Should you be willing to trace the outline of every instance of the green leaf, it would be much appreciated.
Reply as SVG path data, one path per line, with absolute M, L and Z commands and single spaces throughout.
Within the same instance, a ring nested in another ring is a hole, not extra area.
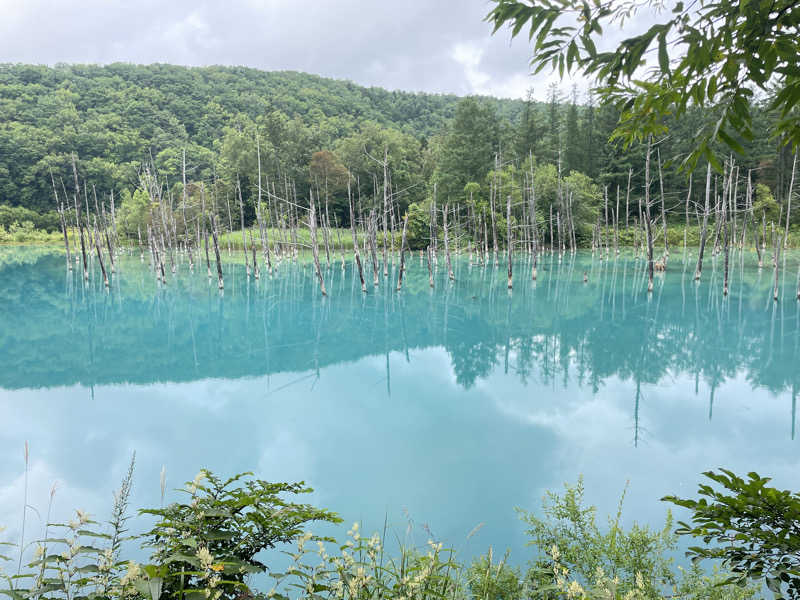
M 669 56 L 667 50 L 667 42 L 666 37 L 667 31 L 665 30 L 660 33 L 658 37 L 659 46 L 658 51 L 658 58 L 661 71 L 664 75 L 669 74 Z

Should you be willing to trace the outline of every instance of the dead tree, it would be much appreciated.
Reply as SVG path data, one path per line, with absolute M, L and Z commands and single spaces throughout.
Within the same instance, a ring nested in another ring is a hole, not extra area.
M 188 228 L 186 216 L 186 206 L 188 199 L 186 176 L 186 153 L 184 148 L 182 152 L 182 213 L 184 228 L 184 239 L 189 260 L 189 266 L 191 271 L 194 265 L 193 262 L 193 256 L 191 247 L 187 233 L 188 232 Z
M 645 225 L 647 240 L 648 281 L 648 292 L 653 292 L 653 287 L 654 263 L 653 258 L 653 242 L 652 225 L 650 209 L 650 161 L 651 157 L 652 135 L 648 139 L 648 143 L 646 155 L 645 170 Z
M 400 259 L 398 279 L 397 291 L 400 291 L 402 287 L 403 276 L 405 267 L 405 262 L 404 258 L 405 254 L 406 237 L 407 229 L 408 215 L 405 215 L 403 222 L 403 227 L 402 232 L 400 254 Z
M 706 243 L 707 228 L 710 206 L 709 208 L 711 184 L 711 164 L 708 162 L 707 171 L 704 211 L 699 243 L 698 260 L 694 279 L 699 280 L 701 276 L 704 252 Z
M 512 244 L 511 213 L 511 196 L 510 193 L 507 197 L 507 220 L 507 249 L 508 289 L 512 289 L 513 285 L 512 258 Z
M 78 223 L 79 232 L 81 247 L 81 251 L 83 262 L 83 269 L 84 281 L 88 281 L 88 264 L 83 232 L 83 221 L 81 218 L 81 207 L 78 199 L 80 194 L 80 187 L 77 172 L 76 159 L 74 153 L 72 156 L 72 165 L 75 188 L 75 194 L 74 199 L 76 214 L 76 219 Z
M 661 211 L 662 222 L 664 234 L 664 255 L 663 259 L 664 267 L 666 267 L 667 261 L 669 255 L 668 238 L 667 224 L 665 206 L 665 200 L 662 171 L 660 155 L 660 147 L 657 151 L 658 168 L 660 189 Z
M 350 175 L 348 172 L 348 182 L 347 186 L 348 194 L 350 221 L 350 226 L 353 242 L 354 257 L 357 267 L 362 292 L 366 293 L 366 288 L 362 265 L 359 251 L 359 247 L 356 230 L 350 179 Z
M 722 222 L 723 232 L 724 258 L 723 295 L 728 296 L 729 274 L 729 245 L 730 241 L 728 217 L 728 202 L 729 204 L 728 194 L 723 193 L 722 204 Z M 734 171 L 731 168 L 731 177 Z
M 773 299 L 776 303 L 779 299 L 779 266 L 780 252 L 782 245 L 780 235 L 774 236 L 773 264 L 774 270 L 774 280 Z
M 308 222 L 311 240 L 312 254 L 317 277 L 319 281 L 321 292 L 323 296 L 327 296 L 324 279 L 320 266 L 316 230 L 316 216 L 315 205 L 313 195 L 313 191 L 309 191 L 309 211 Z
M 208 278 L 211 279 L 211 273 L 209 253 L 208 238 L 205 209 L 205 196 L 203 184 L 201 182 L 201 211 L 202 233 L 204 244 Z
M 66 256 L 66 261 L 68 270 L 72 271 L 72 266 L 70 249 L 66 221 L 64 214 L 63 204 L 60 203 L 52 172 L 51 170 L 51 180 L 53 188 L 56 206 L 56 210 L 58 211 L 59 217 L 64 239 Z
M 250 277 L 250 267 L 248 257 L 248 250 L 246 238 L 245 223 L 244 218 L 243 203 L 240 179 L 237 173 L 237 190 L 239 202 L 241 226 L 243 245 L 243 250 L 246 269 L 246 275 Z
M 446 258 L 446 262 L 448 270 L 448 276 L 450 280 L 454 280 L 454 275 L 452 267 L 450 254 L 449 249 L 448 231 L 447 214 L 448 210 L 448 206 L 446 203 L 443 209 L 443 229 L 445 249 Z
M 797 150 L 795 150 L 791 177 L 787 201 L 787 208 L 785 229 L 784 238 L 784 248 L 788 247 L 790 221 L 791 213 L 793 190 L 793 186 L 795 178 L 797 159 Z
M 214 204 L 210 213 L 210 221 L 212 237 L 214 248 L 216 261 L 218 280 L 218 289 L 223 291 L 224 287 L 223 274 L 221 263 L 216 220 L 215 216 L 216 210 L 216 203 L 214 200 Z M 215 199 L 215 195 L 211 197 Z
M 97 229 L 97 217 L 95 214 L 94 219 L 94 243 L 97 255 L 98 260 L 101 270 L 105 287 L 108 288 L 109 286 L 109 282 L 107 274 L 102 257 L 102 254 L 98 240 Z
M 429 278 L 429 285 L 432 289 L 434 287 L 434 283 L 432 267 L 431 260 L 431 246 L 428 244 L 426 252 L 427 259 L 427 263 Z

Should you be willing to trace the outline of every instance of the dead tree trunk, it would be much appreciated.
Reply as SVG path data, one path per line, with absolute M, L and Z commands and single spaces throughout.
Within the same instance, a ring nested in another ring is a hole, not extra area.
M 727 296 L 729 289 L 729 246 L 730 240 L 728 218 L 728 196 L 724 192 L 722 200 L 722 221 L 723 233 L 724 255 L 723 296 Z M 731 168 L 731 176 L 733 175 L 733 171 Z
M 629 168 L 627 188 L 626 195 L 626 217 L 625 222 L 626 232 L 629 228 L 629 205 L 631 185 L 632 172 L 632 168 Z
M 709 162 L 707 169 L 704 211 L 699 243 L 698 258 L 695 275 L 695 280 L 699 280 L 701 276 L 704 252 L 706 243 L 707 228 L 710 206 L 709 208 L 711 184 L 711 166 Z
M 538 241 L 538 226 L 536 216 L 535 191 L 533 176 L 531 173 L 530 204 L 530 218 L 532 222 L 533 229 L 532 234 L 532 262 L 531 277 L 532 281 L 536 281 L 537 277 L 537 263 Z
M 793 190 L 793 186 L 795 178 L 797 159 L 797 150 L 795 150 L 791 177 L 790 182 L 789 191 L 787 199 L 787 208 L 785 229 L 784 238 L 784 248 L 788 247 L 790 221 L 791 213 Z
M 446 258 L 446 262 L 448 270 L 448 276 L 450 280 L 454 280 L 454 275 L 452 267 L 450 254 L 449 249 L 448 229 L 447 218 L 448 206 L 446 203 L 443 209 L 443 227 L 445 250 Z
M 250 234 L 250 246 L 252 254 L 253 273 L 255 279 L 259 279 L 260 275 L 260 271 L 258 266 L 258 262 L 256 256 L 256 246 L 253 238 L 253 234 L 251 229 Z
M 402 287 L 403 276 L 405 267 L 404 257 L 406 241 L 407 224 L 408 220 L 408 216 L 406 215 L 403 221 L 403 227 L 401 240 L 400 257 L 397 291 L 400 291 Z
M 774 237 L 773 267 L 774 265 L 774 283 L 773 298 L 776 303 L 779 299 L 779 266 L 780 252 L 782 244 L 781 245 L 780 234 Z
M 310 233 L 313 259 L 317 277 L 319 281 L 321 292 L 323 296 L 327 296 L 325 285 L 323 274 L 322 274 L 319 261 L 316 228 L 316 216 L 315 205 L 313 196 L 313 192 L 309 191 L 309 212 L 308 221 Z
M 354 256 L 358 271 L 362 292 L 366 293 L 366 288 L 362 265 L 359 252 L 359 247 L 356 230 L 352 196 L 351 190 L 350 177 L 348 172 L 348 195 L 350 219 L 350 225 L 353 242 L 353 246 Z
M 512 289 L 513 285 L 512 258 L 512 243 L 511 212 L 511 197 L 510 193 L 507 197 L 507 209 L 506 213 L 507 219 L 507 258 L 508 266 L 507 264 L 508 274 L 507 272 L 508 280 L 508 289 Z
M 243 203 L 241 187 L 239 176 L 237 174 L 237 188 L 240 210 L 240 216 L 243 245 L 243 250 L 246 269 L 246 275 L 250 277 L 250 267 L 248 257 L 248 250 L 246 238 L 245 226 L 243 208 Z
M 686 223 L 685 221 L 684 240 L 684 261 L 686 260 L 687 252 L 687 240 L 689 224 L 689 208 L 691 196 L 692 188 L 692 177 L 693 173 L 690 173 L 688 189 L 686 200 L 685 209 L 685 215 Z
M 182 152 L 182 184 L 183 188 L 182 199 L 182 213 L 184 228 L 184 239 L 189 260 L 189 264 L 190 270 L 193 270 L 193 256 L 190 242 L 189 241 L 187 220 L 186 217 L 186 206 L 188 199 L 186 177 L 186 158 L 185 147 Z
M 105 287 L 108 288 L 109 286 L 109 282 L 107 274 L 102 257 L 100 246 L 98 241 L 97 228 L 97 217 L 95 214 L 94 221 L 94 243 L 98 260 L 101 270 Z
M 66 220 L 64 215 L 63 204 L 60 203 L 52 172 L 51 170 L 51 180 L 53 188 L 56 206 L 56 210 L 58 211 L 64 239 L 66 256 L 66 261 L 68 270 L 72 271 L 72 266 L 70 249 L 67 228 Z
M 83 221 L 81 218 L 81 210 L 80 203 L 78 199 L 80 194 L 80 187 L 77 172 L 76 159 L 74 153 L 72 156 L 72 164 L 75 188 L 75 201 L 76 219 L 78 223 L 79 232 L 81 247 L 81 251 L 83 262 L 83 271 L 84 281 L 88 281 L 88 265 L 83 230 Z
M 206 222 L 204 185 L 201 182 L 201 210 L 202 230 L 207 268 L 207 275 L 210 280 L 211 278 L 211 273 L 208 242 L 208 235 Z
M 257 198 L 257 215 L 261 239 L 263 255 L 265 261 L 268 269 L 268 274 L 272 275 L 272 269 L 269 238 L 268 225 L 264 220 L 262 210 L 262 176 L 261 169 L 260 142 L 258 134 L 256 135 L 257 147 L 258 175 Z M 269 196 L 269 179 L 267 182 L 267 191 Z
M 663 259 L 664 269 L 666 267 L 669 254 L 668 237 L 667 224 L 665 206 L 665 201 L 662 170 L 660 156 L 660 147 L 657 151 L 658 168 L 659 176 L 660 191 L 661 209 L 661 213 L 664 236 L 664 254 Z
M 651 157 L 652 135 L 648 140 L 645 167 L 645 225 L 647 240 L 648 281 L 648 293 L 653 291 L 654 266 L 653 255 L 653 242 L 652 225 L 650 207 L 650 161 Z
M 373 267 L 373 284 L 375 288 L 379 285 L 379 268 L 377 256 L 376 238 L 377 234 L 377 218 L 373 209 L 370 213 L 370 219 L 369 219 L 367 235 Z
M 215 201 L 210 214 L 210 219 L 211 229 L 216 261 L 218 280 L 218 288 L 222 291 L 224 288 L 223 273 L 221 265 L 220 253 L 218 241 L 217 227 L 215 215 L 216 209 L 216 203 Z M 211 196 L 215 199 L 215 196 Z
M 432 250 L 430 245 L 428 245 L 426 254 L 427 258 L 427 263 L 429 278 L 429 285 L 432 289 L 434 287 L 434 283 L 432 267 L 431 260 L 431 254 Z

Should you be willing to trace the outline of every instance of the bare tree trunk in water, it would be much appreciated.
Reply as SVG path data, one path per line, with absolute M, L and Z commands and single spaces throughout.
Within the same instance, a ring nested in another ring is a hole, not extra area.
M 427 255 L 427 264 L 429 276 L 429 285 L 432 289 L 434 287 L 434 283 L 432 270 L 431 259 L 431 248 L 428 244 L 426 255 Z
M 701 276 L 704 252 L 706 243 L 707 228 L 709 213 L 709 207 L 711 183 L 711 166 L 709 162 L 707 168 L 707 172 L 705 198 L 705 205 L 699 243 L 698 260 L 694 279 L 699 280 Z
M 256 247 L 252 230 L 249 232 L 250 238 L 250 244 L 252 256 L 253 272 L 255 279 L 259 279 L 260 273 L 256 256 Z
M 443 209 L 443 222 L 444 242 L 445 246 L 446 262 L 448 270 L 448 276 L 450 280 L 454 280 L 454 275 L 451 263 L 449 248 L 448 232 L 447 217 L 447 212 L 448 206 L 446 203 Z
M 182 152 L 182 213 L 184 228 L 184 238 L 188 255 L 190 270 L 193 270 L 193 256 L 190 242 L 189 244 L 188 229 L 186 215 L 186 205 L 188 199 L 186 177 L 186 158 L 185 147 Z
M 779 271 L 779 266 L 780 252 L 782 245 L 780 238 L 780 235 L 775 236 L 773 259 L 774 271 L 774 285 L 773 298 L 776 303 L 779 299 L 779 281 L 778 277 Z
M 652 135 L 648 139 L 645 169 L 645 218 L 647 241 L 648 279 L 648 292 L 653 292 L 653 287 L 654 266 L 653 257 L 653 241 L 652 226 L 650 208 L 650 164 L 652 140 Z
M 403 226 L 401 242 L 400 255 L 400 259 L 398 279 L 397 291 L 401 291 L 402 285 L 403 275 L 405 267 L 404 257 L 406 241 L 406 236 L 408 216 L 406 215 L 403 221 Z
M 797 161 L 797 150 L 795 150 L 793 162 L 792 172 L 787 200 L 787 209 L 784 239 L 784 248 L 788 248 L 789 230 L 790 220 L 792 203 L 793 187 L 795 177 Z
M 377 231 L 377 219 L 375 216 L 373 209 L 370 214 L 370 219 L 369 219 L 367 236 L 370 249 L 373 268 L 373 284 L 376 288 L 379 284 L 379 269 L 377 257 L 376 239 Z
M 727 194 L 723 194 L 722 203 L 722 221 L 723 233 L 724 255 L 724 272 L 723 295 L 727 297 L 729 289 L 729 266 L 730 240 L 728 218 L 728 199 Z M 733 176 L 733 169 L 731 169 L 731 176 Z
M 83 221 L 81 218 L 81 209 L 79 200 L 80 190 L 79 182 L 77 173 L 76 160 L 74 153 L 72 156 L 72 164 L 75 188 L 75 201 L 76 219 L 78 223 L 82 257 L 83 261 L 83 270 L 84 280 L 88 282 L 88 265 L 85 245 L 83 231 Z
M 631 184 L 632 172 L 632 168 L 629 168 L 627 188 L 626 195 L 626 215 L 625 224 L 626 232 L 629 228 L 629 205 Z
M 359 252 L 359 247 L 356 230 L 354 213 L 350 179 L 350 175 L 348 171 L 348 196 L 351 232 L 353 241 L 354 256 L 358 271 L 362 292 L 366 293 L 366 287 L 364 278 L 362 265 Z
M 210 213 L 210 218 L 212 238 L 214 247 L 216 261 L 218 280 L 218 289 L 223 290 L 224 288 L 223 273 L 221 265 L 220 251 L 219 249 L 217 229 L 215 214 L 216 210 L 216 203 L 214 200 L 214 205 Z M 211 197 L 215 200 L 215 196 Z
M 243 205 L 242 192 L 239 177 L 237 174 L 237 187 L 240 209 L 240 215 L 242 235 L 243 245 L 243 250 L 246 269 L 246 275 L 250 277 L 250 267 L 248 257 L 246 236 L 243 209 Z
M 666 269 L 667 262 L 669 254 L 667 224 L 665 208 L 665 202 L 662 170 L 660 156 L 660 147 L 657 151 L 658 168 L 660 188 L 661 210 L 662 222 L 664 234 L 664 253 L 663 260 L 664 268 Z
M 94 221 L 94 243 L 99 263 L 103 277 L 104 284 L 107 289 L 109 286 L 109 282 L 106 271 L 103 261 L 100 246 L 98 241 L 97 228 L 97 218 L 95 214 Z
M 324 280 L 320 266 L 318 252 L 316 230 L 316 214 L 314 200 L 312 190 L 309 193 L 309 212 L 308 221 L 310 233 L 312 249 L 312 254 L 316 272 L 319 282 L 321 292 L 323 296 L 327 296 Z
M 66 219 L 64 213 L 63 205 L 60 203 L 52 172 L 51 170 L 51 180 L 53 188 L 56 206 L 56 210 L 58 211 L 64 239 L 66 255 L 66 261 L 69 272 L 72 270 L 72 266 L 70 249 L 67 228 Z
M 211 273 L 208 242 L 208 234 L 206 222 L 204 185 L 201 182 L 201 210 L 202 232 L 202 236 L 203 236 L 208 278 L 211 279 Z
M 513 285 L 512 260 L 512 244 L 511 213 L 511 196 L 510 193 L 507 197 L 507 249 L 508 271 L 508 289 L 512 289 Z
M 690 174 L 688 189 L 686 200 L 685 209 L 685 216 L 686 220 L 684 234 L 684 261 L 686 260 L 687 252 L 687 239 L 689 224 L 689 208 L 691 196 L 692 188 L 692 172 Z

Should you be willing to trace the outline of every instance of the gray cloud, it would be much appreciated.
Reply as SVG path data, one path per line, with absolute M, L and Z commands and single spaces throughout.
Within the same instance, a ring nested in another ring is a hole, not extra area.
M 135 3 L 118 0 L 0 0 L 0 61 L 53 64 L 59 62 L 105 63 L 117 61 L 140 63 L 165 62 L 188 65 L 243 65 L 268 70 L 299 70 L 391 89 L 464 94 L 477 93 L 520 98 L 533 85 L 536 97 L 543 99 L 552 74 L 531 78 L 528 73 L 529 47 L 524 37 L 511 43 L 507 31 L 491 36 L 491 26 L 482 20 L 492 5 L 486 0 L 407 0 L 403 3 L 368 0 L 232 0 L 225 2 L 206 0 L 141 0 Z

